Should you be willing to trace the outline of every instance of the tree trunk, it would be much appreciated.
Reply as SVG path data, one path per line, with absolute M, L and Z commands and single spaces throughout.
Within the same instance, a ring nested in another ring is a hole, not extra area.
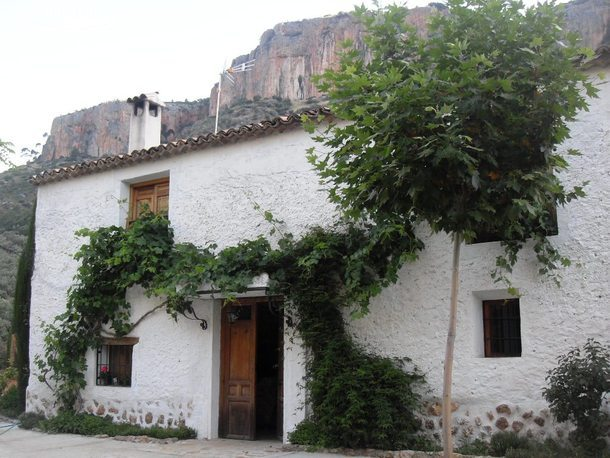
M 452 413 L 451 400 L 452 378 L 454 348 L 456 332 L 457 316 L 457 309 L 459 285 L 459 271 L 460 249 L 462 238 L 461 234 L 453 233 L 454 243 L 450 307 L 449 324 L 444 365 L 443 396 L 442 415 L 443 426 L 442 430 L 443 436 L 444 458 L 451 458 L 453 455 L 453 447 L 451 430 L 452 428 Z

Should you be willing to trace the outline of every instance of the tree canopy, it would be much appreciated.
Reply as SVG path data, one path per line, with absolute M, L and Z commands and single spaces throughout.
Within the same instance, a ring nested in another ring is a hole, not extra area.
M 575 65 L 586 51 L 578 47 L 577 35 L 565 31 L 562 9 L 552 2 L 527 8 L 518 0 L 448 0 L 447 8 L 432 15 L 424 37 L 406 23 L 407 9 L 393 5 L 372 12 L 363 7 L 355 10 L 368 32 L 365 38 L 368 51 L 346 50 L 337 69 L 327 70 L 319 79 L 319 89 L 329 94 L 334 114 L 348 123 L 332 125 L 317 139 L 327 147 L 326 152 L 310 151 L 310 159 L 330 189 L 331 197 L 349 216 L 373 220 L 379 227 L 404 225 L 406 235 L 416 237 L 413 226 L 425 222 L 436 232 L 445 232 L 453 237 L 452 277 L 443 385 L 443 438 L 445 457 L 452 456 L 451 417 L 452 368 L 457 326 L 460 244 L 464 241 L 500 239 L 505 252 L 496 259 L 495 281 L 504 281 L 514 295 L 509 276 L 525 241 L 532 238 L 540 273 L 550 275 L 558 282 L 556 269 L 571 262 L 560 254 L 546 237 L 556 232 L 555 208 L 583 195 L 583 185 L 567 189 L 557 175 L 569 167 L 565 156 L 557 152 L 557 146 L 569 136 L 568 122 L 574 120 L 579 110 L 587 110 L 587 97 L 595 96 L 596 90 Z
M 334 198 L 351 216 L 363 216 L 384 224 L 391 221 L 409 225 L 425 221 L 436 231 L 459 234 L 468 242 L 491 233 L 506 246 L 506 255 L 498 259 L 498 266 L 509 270 L 525 240 L 533 237 L 544 274 L 569 261 L 561 257 L 544 237 L 554 230 L 554 208 L 584 194 L 581 185 L 567 190 L 557 175 L 568 166 L 566 158 L 556 152 L 556 146 L 570 135 L 566 123 L 574 119 L 577 112 L 587 108 L 586 97 L 595 95 L 596 90 L 574 64 L 586 51 L 578 47 L 577 35 L 565 31 L 560 7 L 549 3 L 526 9 L 521 1 L 485 0 L 449 0 L 447 9 L 432 16 L 426 38 L 405 22 L 408 10 L 394 5 L 374 12 L 359 7 L 356 12 L 367 28 L 368 56 L 351 49 L 344 53 L 338 69 L 326 71 L 319 80 L 319 88 L 329 93 L 332 108 L 337 117 L 348 121 L 348 125 L 335 126 L 318 139 L 331 149 L 325 156 L 311 156 Z

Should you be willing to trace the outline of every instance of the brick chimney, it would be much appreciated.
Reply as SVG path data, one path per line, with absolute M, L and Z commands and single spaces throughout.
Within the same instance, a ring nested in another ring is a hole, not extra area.
M 162 109 L 165 105 L 160 101 L 158 92 L 143 94 L 128 99 L 127 102 L 132 105 L 132 111 L 130 120 L 129 141 L 128 151 L 146 149 L 160 144 L 161 140 L 161 115 Z

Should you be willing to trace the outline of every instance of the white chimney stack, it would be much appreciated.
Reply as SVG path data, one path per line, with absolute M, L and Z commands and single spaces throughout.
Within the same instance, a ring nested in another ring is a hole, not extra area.
M 129 141 L 129 152 L 136 150 L 146 149 L 161 144 L 161 115 L 162 109 L 165 105 L 160 101 L 158 92 L 143 94 L 128 99 L 127 102 L 132 105 L 132 111 L 130 120 Z

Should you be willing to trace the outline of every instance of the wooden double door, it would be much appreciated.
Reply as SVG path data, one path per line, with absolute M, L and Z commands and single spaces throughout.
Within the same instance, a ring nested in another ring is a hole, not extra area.
M 257 438 L 282 437 L 283 373 L 283 321 L 277 304 L 266 297 L 256 298 L 241 299 L 236 302 L 225 304 L 222 309 L 221 340 L 221 379 L 219 436 L 229 438 L 253 440 Z

